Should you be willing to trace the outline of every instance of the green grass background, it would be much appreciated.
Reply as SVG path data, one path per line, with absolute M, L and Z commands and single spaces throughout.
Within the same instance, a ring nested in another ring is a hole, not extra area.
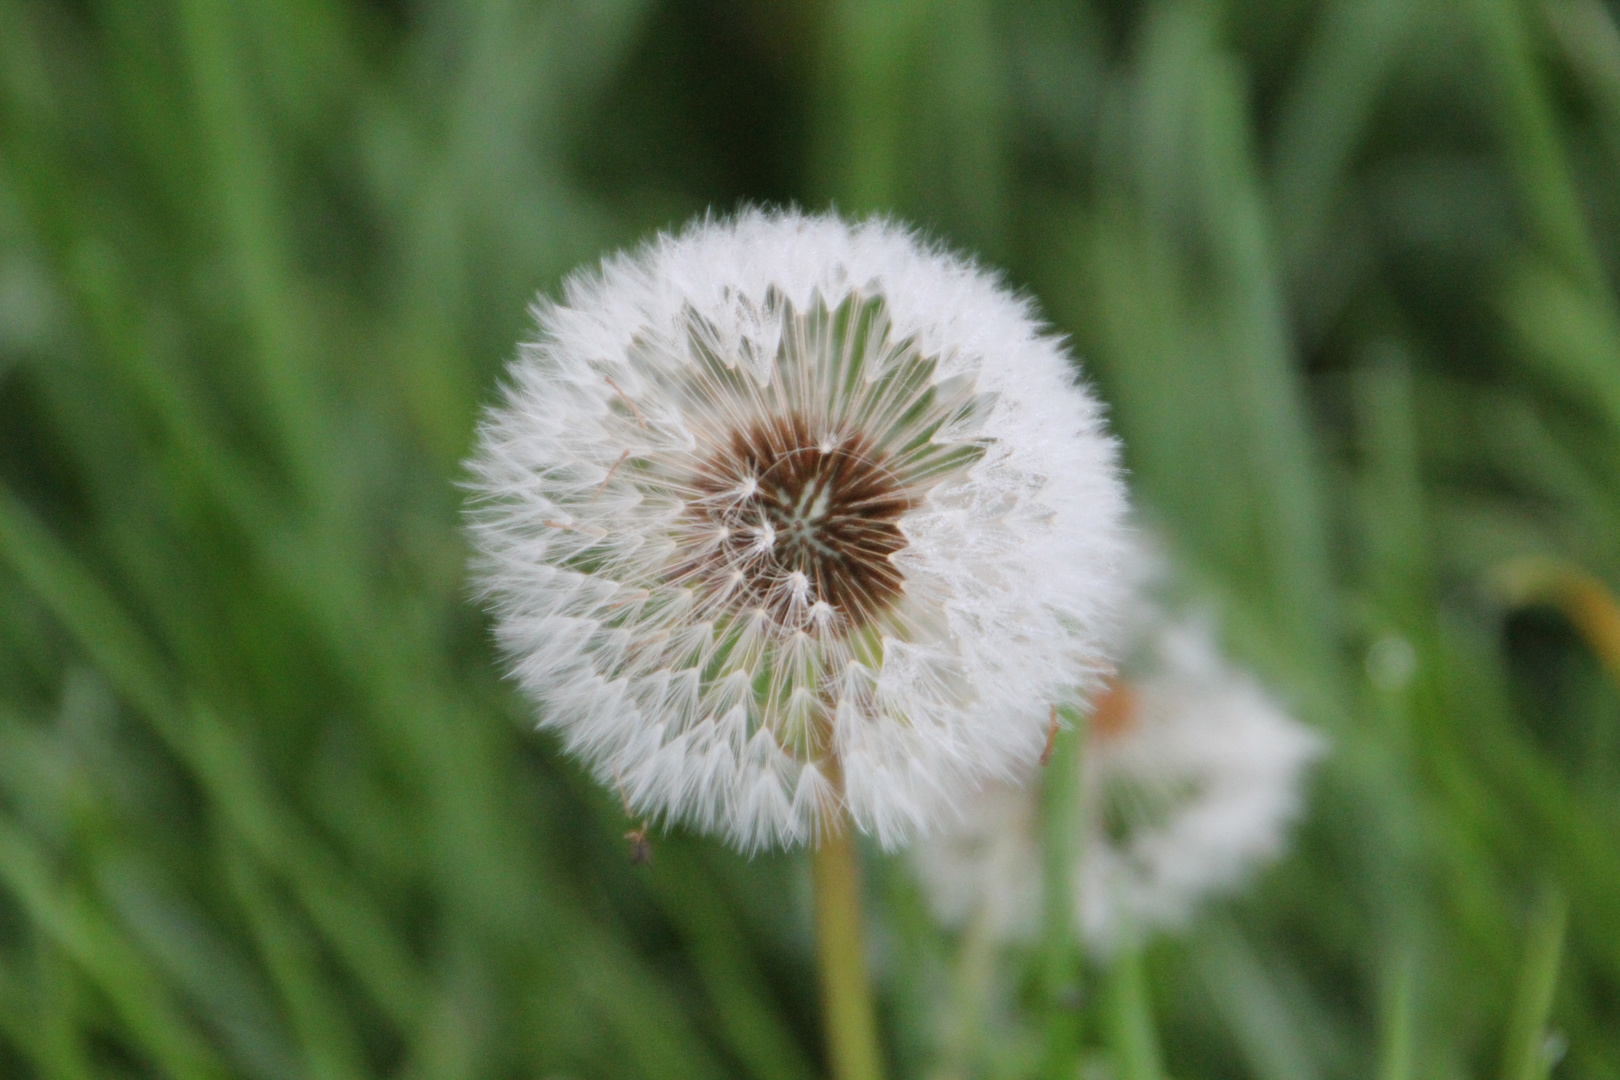
M 1171 1076 L 1269 1079 L 1539 1076 L 1545 1010 L 1560 1078 L 1620 1078 L 1620 699 L 1577 609 L 1544 585 L 1549 569 L 1620 581 L 1620 32 L 1602 0 L 1177 0 L 1088 4 L 1050 0 L 397 0 L 0 0 L 0 1077 L 804 1079 L 822 1071 L 804 854 L 744 858 L 680 832 L 655 838 L 652 867 L 630 865 L 619 804 L 560 755 L 501 677 L 483 616 L 468 602 L 456 480 L 472 427 L 526 323 L 525 303 L 576 265 L 701 212 L 752 202 L 891 212 L 1003 268 L 1074 341 L 1122 436 L 1142 514 L 1169 539 L 1190 592 L 1219 610 L 1228 648 L 1334 742 L 1289 858 L 1147 955 L 1148 994 Z M 954 942 L 931 927 L 902 863 L 868 852 L 879 1007 L 895 1076 L 924 1078 L 940 1067 Z M 1040 1005 L 1032 959 L 1012 954 L 976 1075 L 1026 1076 Z M 1110 1075 L 1109 1034 L 1088 998 L 1077 1014 L 1087 1076 Z

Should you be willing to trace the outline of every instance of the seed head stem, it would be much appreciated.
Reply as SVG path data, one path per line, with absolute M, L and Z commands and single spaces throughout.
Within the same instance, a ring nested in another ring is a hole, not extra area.
M 835 825 L 820 839 L 813 856 L 814 900 L 827 1051 L 834 1080 L 882 1080 L 883 1073 L 864 952 L 864 941 L 857 858 L 848 817 L 841 812 Z
M 1068 714 L 1069 724 L 1059 728 L 1053 737 L 1043 774 L 1043 886 L 1042 985 L 1047 1024 L 1044 1077 L 1072 1077 L 1079 1052 L 1079 956 L 1074 926 L 1076 869 L 1081 800 L 1080 762 L 1083 751 L 1083 722 Z

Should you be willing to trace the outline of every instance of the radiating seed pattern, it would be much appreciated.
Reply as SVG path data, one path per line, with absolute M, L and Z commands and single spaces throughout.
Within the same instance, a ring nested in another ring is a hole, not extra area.
M 837 633 L 865 626 L 900 596 L 904 578 L 889 557 L 907 544 L 896 522 L 914 506 L 911 498 L 865 437 L 854 431 L 820 430 L 799 414 L 763 419 L 731 433 L 705 461 L 692 482 L 700 496 L 692 503 L 685 526 L 688 542 L 677 576 L 692 578 L 733 611 L 763 608 L 777 626 Z
M 541 307 L 540 340 L 520 356 L 509 401 L 489 417 L 475 466 L 483 499 L 473 524 L 502 643 L 546 724 L 640 815 L 722 833 L 746 850 L 813 839 L 843 811 L 889 846 L 915 834 L 979 777 L 1006 772 L 1039 754 L 1049 704 L 1074 697 L 1095 664 L 1122 501 L 1109 442 L 1064 353 L 990 277 L 887 228 L 786 216 L 693 231 L 576 279 L 563 303 Z

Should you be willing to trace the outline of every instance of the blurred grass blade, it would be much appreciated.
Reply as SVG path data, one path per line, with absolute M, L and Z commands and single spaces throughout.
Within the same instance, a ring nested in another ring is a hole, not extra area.
M 164 673 L 167 665 L 100 587 L 41 525 L 33 513 L 11 492 L 0 487 L 0 555 L 44 601 L 61 623 L 81 641 L 85 651 L 127 699 L 160 726 L 168 725 L 167 735 L 178 738 L 176 719 L 179 715 Z
M 1607 276 L 1591 238 L 1566 156 L 1561 145 L 1551 97 L 1538 71 L 1529 14 L 1534 5 L 1526 0 L 1470 0 L 1493 73 L 1501 106 L 1492 115 L 1499 123 L 1509 165 L 1512 169 L 1524 210 L 1544 251 L 1592 295 L 1608 295 Z
M 826 97 L 819 112 L 825 125 L 819 134 L 823 183 L 844 213 L 859 215 L 889 209 L 899 200 L 905 171 L 904 152 L 905 88 L 914 36 L 929 7 L 929 0 L 841 0 L 823 7 L 825 57 L 821 91 Z
M 131 1036 L 163 1074 L 179 1080 L 223 1080 L 228 1075 L 214 1051 L 188 1021 L 162 983 L 115 925 L 82 891 L 59 879 L 43 853 L 9 821 L 0 820 L 0 879 L 21 904 L 31 920 L 52 938 L 110 999 Z
M 1378 1065 L 1377 1080 L 1415 1080 L 1414 1018 L 1415 1008 L 1415 966 L 1410 956 L 1405 955 L 1388 962 L 1380 997 Z
M 267 129 L 256 112 L 245 77 L 249 69 L 240 44 L 239 11 L 219 0 L 183 0 L 177 5 L 186 58 L 196 94 L 203 141 L 211 168 L 204 197 L 213 199 L 224 221 L 227 249 L 253 336 L 260 382 L 306 498 L 334 490 L 328 479 L 332 464 L 311 357 L 312 342 L 291 284 L 289 258 L 283 247 L 288 234 L 277 207 L 275 154 L 266 141 Z
M 1141 945 L 1132 943 L 1121 947 L 1109 962 L 1105 994 L 1109 1044 L 1114 1056 L 1119 1080 L 1162 1080 L 1163 1072 Z
M 25 975 L 21 966 L 0 960 L 0 1040 L 7 1040 L 35 1064 L 42 1074 L 67 1080 L 91 1080 L 95 1075 L 76 1027 L 80 1021 L 70 985 L 79 978 L 53 940 L 36 936 L 32 946 L 35 970 Z M 12 957 L 23 950 L 13 950 Z
M 1371 591 L 1390 617 L 1401 621 L 1408 631 L 1427 618 L 1432 592 L 1430 537 L 1420 438 L 1422 426 L 1415 386 L 1414 359 L 1397 339 L 1386 339 L 1369 344 L 1361 357 L 1354 384 L 1357 446 L 1364 478 L 1359 501 L 1364 523 L 1361 535 L 1365 575 Z
M 1042 785 L 1042 936 L 1040 942 L 1040 980 L 1045 1042 L 1042 1075 L 1054 1080 L 1072 1076 L 1080 1048 L 1080 957 L 1075 930 L 1077 861 L 1084 833 L 1081 761 L 1084 750 L 1084 718 L 1065 710 L 1061 715 L 1054 706 L 1050 753 L 1039 779 Z
M 304 1056 L 303 1075 L 313 1080 L 360 1080 L 367 1075 L 362 1050 L 355 1037 L 351 1018 L 319 973 L 319 959 L 313 943 L 293 915 L 276 899 L 270 886 L 241 845 L 228 838 L 222 841 L 222 859 L 231 889 L 248 922 L 258 949 L 276 986 Z
M 1201 151 L 1203 211 L 1220 265 L 1220 320 L 1249 451 L 1249 466 L 1259 497 L 1268 564 L 1272 569 L 1271 594 L 1281 625 L 1324 674 L 1333 670 L 1327 644 L 1335 604 L 1329 576 L 1319 462 L 1289 337 L 1288 321 L 1273 256 L 1267 209 L 1254 172 L 1242 82 L 1233 62 L 1224 56 L 1207 59 L 1201 84 Z
M 1331 0 L 1315 13 L 1316 24 L 1301 66 L 1281 103 L 1270 158 L 1275 163 L 1271 179 L 1282 264 L 1292 276 L 1307 272 L 1318 255 L 1333 202 L 1353 190 L 1342 175 L 1351 164 L 1359 141 L 1365 138 L 1392 67 L 1402 59 L 1403 46 L 1422 5 L 1409 0 Z
M 206 710 L 194 715 L 195 737 L 190 758 L 226 820 L 267 864 L 285 876 L 308 914 L 373 998 L 400 1030 L 413 1030 L 427 1006 L 429 995 L 419 972 L 382 911 L 354 878 L 342 872 L 340 861 L 303 830 L 269 788 L 239 736 Z
M 1246 942 L 1235 930 L 1223 927 L 1203 940 L 1194 958 L 1210 999 L 1232 1032 L 1256 1080 L 1315 1080 L 1323 1074 L 1302 1034 L 1297 1008 L 1274 982 Z
M 222 932 L 216 922 L 128 853 L 109 852 L 101 856 L 96 871 L 97 893 L 128 929 L 133 943 L 151 960 L 175 991 L 182 996 L 231 1059 L 256 1080 L 293 1080 L 302 1073 L 261 974 Z
M 718 1013 L 720 1025 L 734 1053 L 756 1080 L 809 1080 L 816 1074 L 779 1016 L 770 1007 L 765 983 L 745 945 L 741 930 L 727 907 L 727 902 L 697 870 L 688 851 L 669 850 L 667 845 L 650 874 L 668 915 L 679 928 Z
M 1597 109 L 1601 123 L 1601 134 L 1609 154 L 1612 168 L 1620 166 L 1620 29 L 1611 10 L 1600 0 L 1548 0 L 1543 9 L 1554 36 Z
M 122 694 L 145 713 L 181 755 L 194 764 L 227 815 L 272 863 L 291 876 L 304 902 L 378 998 L 406 1028 L 420 1007 L 420 994 L 408 962 L 392 943 L 385 921 L 334 864 L 312 856 L 320 847 L 308 839 L 293 839 L 295 828 L 252 775 L 239 743 L 208 715 L 198 716 L 194 731 L 170 696 L 164 664 L 90 575 L 84 572 L 13 495 L 0 490 L 0 554 L 24 576 Z
M 1504 282 L 1502 298 L 1505 319 L 1521 344 L 1525 355 L 1560 398 L 1596 415 L 1606 425 L 1611 448 L 1620 444 L 1620 310 L 1607 292 L 1595 293 L 1548 264 L 1527 263 L 1512 267 Z M 1620 502 L 1620 487 L 1610 478 L 1611 497 Z M 1620 461 L 1619 452 L 1610 461 Z
M 1519 977 L 1504 1045 L 1502 1080 L 1546 1080 L 1554 1063 L 1548 1053 L 1548 1024 L 1556 992 L 1567 917 L 1567 904 L 1559 890 L 1550 886 L 1543 889 L 1532 912 Z

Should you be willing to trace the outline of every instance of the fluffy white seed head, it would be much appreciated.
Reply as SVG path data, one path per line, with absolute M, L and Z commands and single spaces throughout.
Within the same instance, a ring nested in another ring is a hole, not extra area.
M 851 226 L 832 216 L 748 212 L 730 221 L 703 221 L 570 279 L 560 302 L 537 303 L 538 338 L 521 348 L 501 403 L 486 415 L 472 461 L 477 572 L 517 680 L 541 707 L 541 719 L 637 812 L 719 833 L 746 850 L 811 838 L 840 810 L 892 847 L 992 778 L 1008 776 L 1040 755 L 1049 705 L 1073 700 L 1097 680 L 1102 633 L 1116 600 L 1123 502 L 1114 445 L 1062 347 L 990 275 L 879 220 Z
M 1201 898 L 1237 887 L 1254 867 L 1281 854 L 1288 826 L 1300 811 L 1300 788 L 1306 768 L 1324 749 L 1322 738 L 1284 713 L 1254 679 L 1221 659 L 1208 627 L 1195 621 L 1161 622 L 1143 635 L 1124 679 L 1099 700 L 1092 716 L 1083 767 L 1085 825 L 1075 885 L 1077 926 L 1092 947 L 1106 951 L 1130 936 L 1180 924 L 1190 916 Z M 937 915 L 950 926 L 979 917 L 1003 940 L 1025 940 L 1037 931 L 1041 907 L 1040 776 L 1025 785 L 998 783 L 988 786 L 965 808 L 958 824 L 918 847 L 913 860 Z

